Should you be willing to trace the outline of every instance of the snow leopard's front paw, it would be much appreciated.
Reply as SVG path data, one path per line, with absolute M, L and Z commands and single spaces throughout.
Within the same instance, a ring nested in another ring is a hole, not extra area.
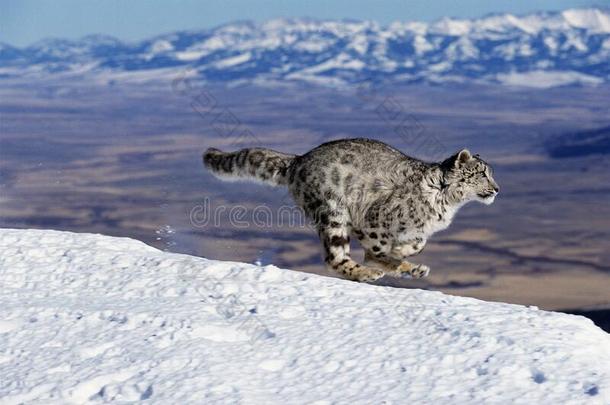
M 364 268 L 356 274 L 356 281 L 361 282 L 372 282 L 377 280 L 385 275 L 385 273 L 381 270 L 373 268 Z
M 411 270 L 411 276 L 414 278 L 421 278 L 426 277 L 429 275 L 430 269 L 427 265 L 419 264 Z

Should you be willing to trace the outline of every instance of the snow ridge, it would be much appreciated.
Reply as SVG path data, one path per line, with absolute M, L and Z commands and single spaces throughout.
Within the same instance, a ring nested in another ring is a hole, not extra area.
M 261 84 L 288 81 L 322 83 L 332 86 L 344 86 L 364 81 L 379 82 L 491 82 L 512 85 L 530 85 L 533 71 L 541 80 L 534 83 L 537 88 L 570 84 L 597 84 L 610 81 L 610 10 L 591 8 L 517 16 L 509 14 L 491 15 L 473 20 L 445 18 L 432 23 L 414 22 L 396 22 L 384 27 L 372 21 L 325 21 L 306 19 L 277 19 L 258 24 L 247 22 L 235 22 L 209 30 L 175 32 L 135 43 L 124 43 L 108 36 L 94 35 L 78 40 L 48 39 L 21 49 L 0 43 L 0 78 L 29 76 L 44 77 L 55 74 L 92 75 L 103 81 L 129 80 L 130 74 L 157 80 L 161 77 L 174 78 L 187 70 L 210 82 L 254 82 Z
M 96 235 L 34 230 L 0 230 L 0 401 L 4 404 L 35 403 L 52 404 L 148 400 L 158 403 L 255 404 L 264 403 L 371 404 L 433 403 L 602 404 L 610 402 L 610 336 L 582 317 L 542 311 L 533 308 L 444 295 L 437 292 L 388 288 L 249 264 L 216 261 L 159 251 L 134 240 Z

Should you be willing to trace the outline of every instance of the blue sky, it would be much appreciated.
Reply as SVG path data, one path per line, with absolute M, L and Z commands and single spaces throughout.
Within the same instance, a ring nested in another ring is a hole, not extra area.
M 109 34 L 123 40 L 138 40 L 158 34 L 177 30 L 207 28 L 238 19 L 259 21 L 279 17 L 343 18 L 376 20 L 383 24 L 398 20 L 433 20 L 446 16 L 471 18 L 494 12 L 509 12 L 519 14 L 542 10 L 559 10 L 573 7 L 610 6 L 610 0 L 494 0 L 336 0 L 209 0 L 205 1 L 181 0 L 0 0 L 0 41 L 19 46 L 24 46 L 46 37 L 76 38 L 93 33 Z

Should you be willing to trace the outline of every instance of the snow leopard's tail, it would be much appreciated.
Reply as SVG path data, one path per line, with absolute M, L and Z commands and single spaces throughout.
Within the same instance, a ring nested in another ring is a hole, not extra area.
M 296 155 L 286 154 L 268 149 L 260 148 L 252 148 L 244 149 L 234 152 L 223 152 L 214 148 L 210 148 L 203 153 L 203 160 L 205 167 L 218 177 L 225 179 L 245 179 L 257 180 L 272 185 L 286 185 L 288 182 L 288 170 Z

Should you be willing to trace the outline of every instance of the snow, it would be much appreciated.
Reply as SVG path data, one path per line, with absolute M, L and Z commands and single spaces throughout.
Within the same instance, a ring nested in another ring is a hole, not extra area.
M 595 85 L 603 83 L 603 79 L 589 75 L 583 74 L 577 72 L 553 71 L 536 70 L 525 72 L 513 72 L 506 74 L 498 74 L 496 77 L 499 82 L 505 85 L 536 88 L 548 88 L 558 86 L 574 84 Z
M 327 60 L 317 65 L 301 70 L 299 73 L 303 75 L 308 75 L 335 69 L 362 70 L 365 66 L 364 62 L 353 58 L 349 55 L 345 53 L 341 53 L 333 58 Z
M 158 40 L 153 43 L 150 48 L 151 48 L 151 52 L 154 54 L 162 53 L 170 51 L 174 49 L 172 43 L 166 40 Z
M 202 51 L 189 51 L 177 52 L 175 55 L 176 59 L 182 61 L 195 61 L 208 54 L 209 54 L 209 51 L 205 50 L 200 50 Z
M 422 55 L 425 53 L 434 49 L 434 45 L 427 41 L 424 36 L 418 35 L 416 35 L 413 40 L 413 46 L 415 50 L 417 55 Z
M 466 403 L 567 404 L 608 404 L 610 399 L 610 336 L 582 317 L 542 311 L 532 307 L 487 302 L 428 291 L 389 288 L 244 263 L 224 262 L 163 252 L 131 239 L 53 231 L 0 229 L 0 403 L 5 404 L 50 404 L 148 401 L 152 403 L 259 404 L 269 403 L 366 404 L 462 404 Z
M 451 68 L 451 63 L 447 62 L 439 62 L 439 63 L 431 65 L 428 67 L 429 71 L 434 72 L 442 72 L 447 70 Z
M 366 35 L 362 33 L 354 35 L 351 41 L 347 46 L 347 49 L 352 49 L 356 51 L 359 55 L 365 55 L 369 48 L 369 43 L 368 39 Z
M 460 36 L 469 34 L 475 31 L 479 32 L 505 30 L 515 28 L 528 34 L 536 34 L 545 29 L 567 29 L 574 28 L 585 29 L 595 33 L 610 33 L 610 15 L 602 10 L 593 8 L 585 8 L 583 9 L 569 9 L 557 14 L 533 14 L 522 16 L 517 16 L 510 14 L 498 14 L 472 20 L 444 18 L 431 24 L 429 28 L 431 32 L 448 35 Z
M 239 65 L 248 62 L 252 56 L 250 52 L 246 52 L 246 53 L 238 55 L 223 59 L 214 63 L 214 67 L 219 68 L 224 68 Z
M 448 35 L 455 36 L 461 36 L 466 35 L 470 32 L 471 28 L 471 21 L 467 20 L 461 20 L 453 19 L 445 17 L 438 21 L 432 24 L 431 31 L 435 33 Z
M 310 52 L 312 53 L 321 52 L 333 45 L 333 41 L 320 37 L 315 37 L 315 36 L 307 40 L 297 41 L 294 47 L 297 50 Z
M 194 69 L 185 69 L 178 71 L 172 68 L 158 68 L 158 69 L 124 71 L 102 71 L 91 76 L 91 80 L 104 85 L 114 81 L 120 81 L 121 83 L 142 84 L 171 80 L 173 80 L 179 77 L 193 77 L 196 72 Z
M 445 53 L 448 60 L 462 60 L 475 59 L 479 57 L 479 52 L 475 45 L 466 37 L 461 37 L 446 48 Z
M 598 9 L 570 9 L 564 11 L 561 13 L 564 19 L 573 27 L 587 29 L 599 33 L 610 33 L 610 14 L 605 13 Z
M 554 37 L 550 36 L 544 36 L 543 41 L 546 46 L 552 54 L 555 54 L 557 49 L 558 49 L 558 43 L 556 39 Z

